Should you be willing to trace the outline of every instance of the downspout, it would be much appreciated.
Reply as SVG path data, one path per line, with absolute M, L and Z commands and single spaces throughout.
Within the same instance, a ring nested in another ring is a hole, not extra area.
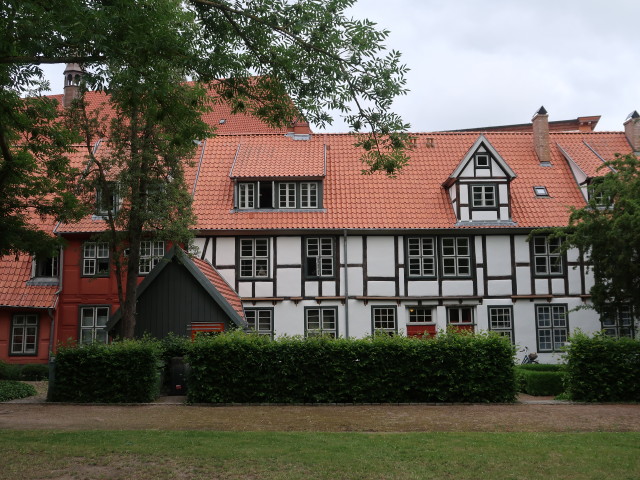
M 345 336 L 348 340 L 349 336 L 349 306 L 348 283 L 348 258 L 347 235 L 347 229 L 344 229 L 343 233 L 344 245 L 344 258 L 345 280 L 344 284 L 345 302 Z
M 49 348 L 49 356 L 51 360 L 53 351 L 54 341 L 57 336 L 55 330 L 56 326 L 55 321 L 55 310 L 57 309 L 59 298 L 63 288 L 64 256 L 64 248 L 61 248 L 59 258 L 59 287 L 55 294 L 55 301 L 52 306 L 47 308 L 47 312 L 51 319 L 50 333 Z

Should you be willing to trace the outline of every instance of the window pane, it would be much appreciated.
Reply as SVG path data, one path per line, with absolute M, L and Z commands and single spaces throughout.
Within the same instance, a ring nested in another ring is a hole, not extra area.
M 91 308 L 85 308 L 81 309 L 81 326 L 84 327 L 92 327 L 94 324 L 94 310 Z

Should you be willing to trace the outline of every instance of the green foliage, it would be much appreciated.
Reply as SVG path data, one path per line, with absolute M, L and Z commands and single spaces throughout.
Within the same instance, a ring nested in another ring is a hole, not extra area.
M 40 364 L 30 364 L 22 365 L 10 364 L 0 361 L 0 380 L 4 379 L 7 380 L 22 380 L 31 381 L 48 380 L 48 365 Z
M 640 161 L 632 154 L 624 156 L 617 156 L 615 160 L 605 163 L 601 168 L 602 176 L 590 184 L 590 200 L 585 207 L 572 210 L 568 227 L 554 230 L 556 235 L 565 237 L 564 248 L 578 248 L 593 272 L 595 283 L 590 292 L 593 305 L 600 314 L 606 314 L 609 309 L 618 310 L 623 307 L 631 306 L 634 312 L 640 312 L 640 221 Z
M 537 364 L 533 363 L 531 364 L 516 365 L 516 369 L 520 371 L 526 371 L 547 372 L 559 372 L 564 370 L 564 366 L 560 364 Z
M 539 396 L 555 396 L 564 392 L 564 379 L 565 375 L 561 365 L 524 365 L 522 366 L 516 366 L 516 377 L 519 391 L 530 395 Z M 523 368 L 532 366 L 545 368 Z
M 615 339 L 599 333 L 591 337 L 579 332 L 570 338 L 570 344 L 566 347 L 567 391 L 573 400 L 607 402 L 640 401 L 640 341 L 627 338 Z
M 19 365 L 11 364 L 6 363 L 0 360 L 0 380 L 20 380 L 20 370 L 21 370 Z
M 37 393 L 34 387 L 30 385 L 13 380 L 0 380 L 0 402 L 23 398 L 35 395 Z
M 304 339 L 285 337 L 272 341 L 262 336 L 234 332 L 213 337 L 198 337 L 186 356 L 190 365 L 189 398 L 191 402 L 291 403 L 412 402 L 511 402 L 516 397 L 513 364 L 513 348 L 504 338 L 491 335 L 442 334 L 428 341 L 398 336 L 377 335 L 366 339 L 333 339 L 318 337 Z
M 49 387 L 49 400 L 54 401 L 89 403 L 131 403 L 150 402 L 158 396 L 160 368 L 160 348 L 158 343 L 150 340 L 126 340 L 107 345 L 97 343 L 78 346 L 61 346 L 56 353 L 55 362 L 55 380 Z

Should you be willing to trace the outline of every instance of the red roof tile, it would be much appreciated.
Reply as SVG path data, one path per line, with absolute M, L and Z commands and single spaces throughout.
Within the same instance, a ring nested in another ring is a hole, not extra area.
M 55 294 L 58 289 L 58 285 L 27 285 L 27 281 L 31 278 L 31 273 L 32 261 L 30 256 L 26 255 L 20 255 L 19 257 L 11 256 L 0 257 L 0 306 L 39 308 L 49 308 L 54 306 L 56 301 L 56 296 Z
M 619 133 L 604 132 L 602 133 L 592 133 L 587 136 L 583 135 L 567 134 L 554 134 L 553 138 L 559 146 L 580 169 L 589 177 L 597 177 L 605 174 L 608 170 L 600 168 L 604 162 L 614 159 L 616 153 L 624 154 L 632 151 L 624 135 Z
M 206 261 L 198 258 L 190 258 L 199 270 L 200 270 L 216 289 L 227 301 L 238 314 L 242 318 L 244 318 L 244 314 L 241 301 L 239 296 L 214 267 Z

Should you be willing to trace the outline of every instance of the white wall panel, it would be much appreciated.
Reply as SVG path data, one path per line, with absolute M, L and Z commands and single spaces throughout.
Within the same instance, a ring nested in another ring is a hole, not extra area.
M 368 276 L 395 276 L 395 264 L 394 241 L 394 237 L 390 236 L 370 237 L 367 237 L 367 262 Z
M 301 237 L 277 237 L 277 260 L 279 265 L 297 265 L 301 264 L 301 246 L 302 244 Z
M 473 280 L 466 280 L 446 281 L 446 280 L 442 282 L 442 292 L 443 296 L 464 296 L 473 295 Z
M 220 237 L 216 239 L 216 256 L 215 265 L 235 265 L 236 260 L 235 257 L 235 237 Z
M 371 296 L 395 296 L 395 283 L 390 281 L 369 281 L 368 284 L 368 294 Z
M 438 281 L 408 281 L 408 290 L 407 295 L 412 296 L 439 296 Z
M 277 291 L 276 296 L 301 296 L 301 279 L 302 271 L 298 268 L 281 268 L 277 270 Z
M 512 289 L 512 285 L 510 280 L 490 280 L 488 283 L 488 295 L 491 296 L 507 295 L 511 295 Z
M 511 269 L 512 263 L 510 245 L 510 240 L 508 236 L 499 235 L 501 236 L 486 236 L 487 254 L 487 258 L 485 262 L 488 276 L 500 276 L 511 275 Z
M 274 296 L 273 282 L 266 281 L 264 282 L 255 282 L 255 297 L 270 297 Z

